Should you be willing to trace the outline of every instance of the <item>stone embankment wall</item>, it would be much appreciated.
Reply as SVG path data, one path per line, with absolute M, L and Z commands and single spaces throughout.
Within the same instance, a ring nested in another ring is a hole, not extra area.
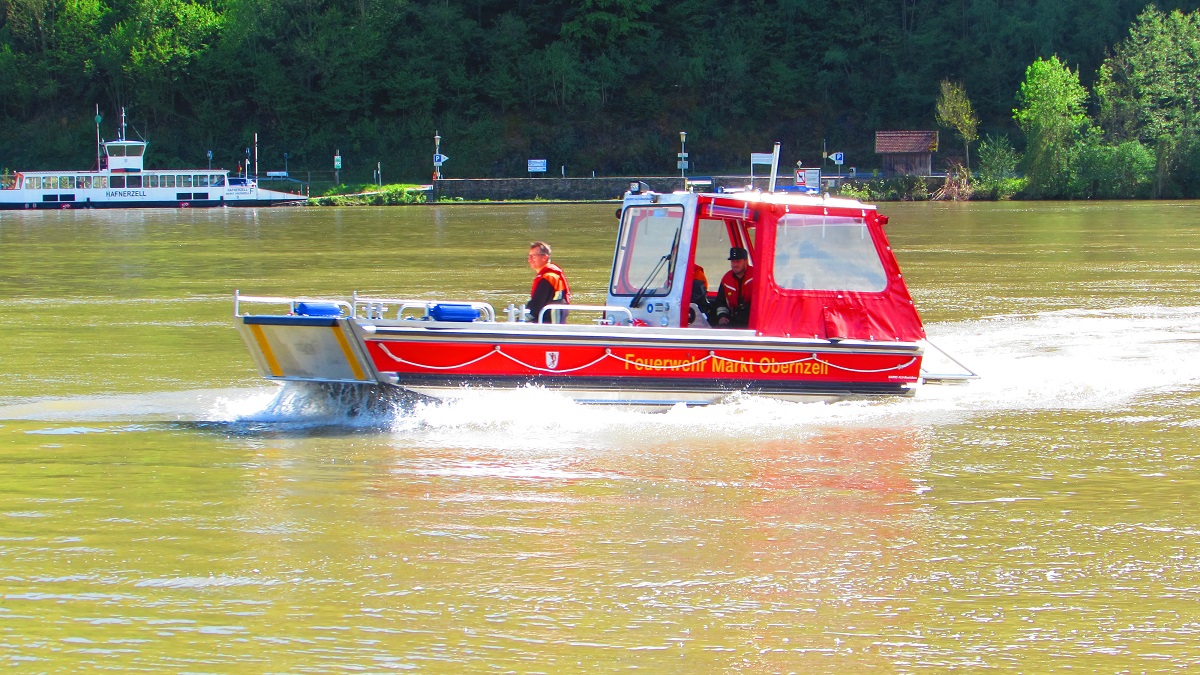
M 461 199 L 471 201 L 498 200 L 619 200 L 634 182 L 642 181 L 652 191 L 667 193 L 684 188 L 681 177 L 661 177 L 548 178 L 450 179 L 435 180 L 433 201 L 441 199 Z M 705 192 L 720 187 L 729 189 L 746 187 L 750 182 L 749 176 L 712 176 L 713 186 L 703 188 Z M 754 187 L 767 189 L 768 177 L 755 176 Z M 783 176 L 778 184 L 792 184 L 791 176 Z

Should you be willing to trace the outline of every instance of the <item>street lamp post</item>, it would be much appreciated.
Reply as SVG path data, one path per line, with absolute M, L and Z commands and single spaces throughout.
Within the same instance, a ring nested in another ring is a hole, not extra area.
M 285 175 L 289 174 L 288 173 L 288 165 L 289 153 L 284 151 L 283 156 L 285 160 Z
M 688 167 L 688 155 L 686 151 L 686 141 L 687 131 L 680 131 L 681 151 L 678 156 L 680 160 L 678 164 L 681 172 L 681 180 L 683 178 L 685 190 L 686 188 L 686 170 Z

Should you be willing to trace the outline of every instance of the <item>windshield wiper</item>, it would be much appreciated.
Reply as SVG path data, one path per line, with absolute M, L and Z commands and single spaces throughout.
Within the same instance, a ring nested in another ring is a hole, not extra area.
M 658 262 L 631 301 L 630 308 L 636 308 L 640 306 L 640 302 L 648 291 L 652 282 L 662 268 L 664 264 L 668 262 L 671 258 L 673 254 L 669 253 L 660 258 Z
M 677 251 L 682 229 L 680 227 L 676 232 L 672 247 L 668 253 L 662 256 L 645 281 L 631 301 L 630 308 L 636 308 L 640 306 L 641 301 L 649 290 L 651 284 L 664 265 L 670 261 Z

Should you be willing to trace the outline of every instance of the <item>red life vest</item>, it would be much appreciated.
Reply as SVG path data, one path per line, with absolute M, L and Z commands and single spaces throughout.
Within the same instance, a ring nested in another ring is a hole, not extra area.
M 540 280 L 545 279 L 554 291 L 551 300 L 552 304 L 569 304 L 571 296 L 569 285 L 562 269 L 553 263 L 548 263 L 533 279 L 530 295 L 535 293 Z

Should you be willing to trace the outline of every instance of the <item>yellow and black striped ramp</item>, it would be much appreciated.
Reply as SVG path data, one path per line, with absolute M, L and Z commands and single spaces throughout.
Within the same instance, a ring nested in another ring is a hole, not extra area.
M 353 336 L 347 319 L 339 317 L 305 316 L 248 316 L 241 316 L 237 326 L 260 372 L 266 379 L 327 382 L 377 382 L 377 375 L 358 342 Z

